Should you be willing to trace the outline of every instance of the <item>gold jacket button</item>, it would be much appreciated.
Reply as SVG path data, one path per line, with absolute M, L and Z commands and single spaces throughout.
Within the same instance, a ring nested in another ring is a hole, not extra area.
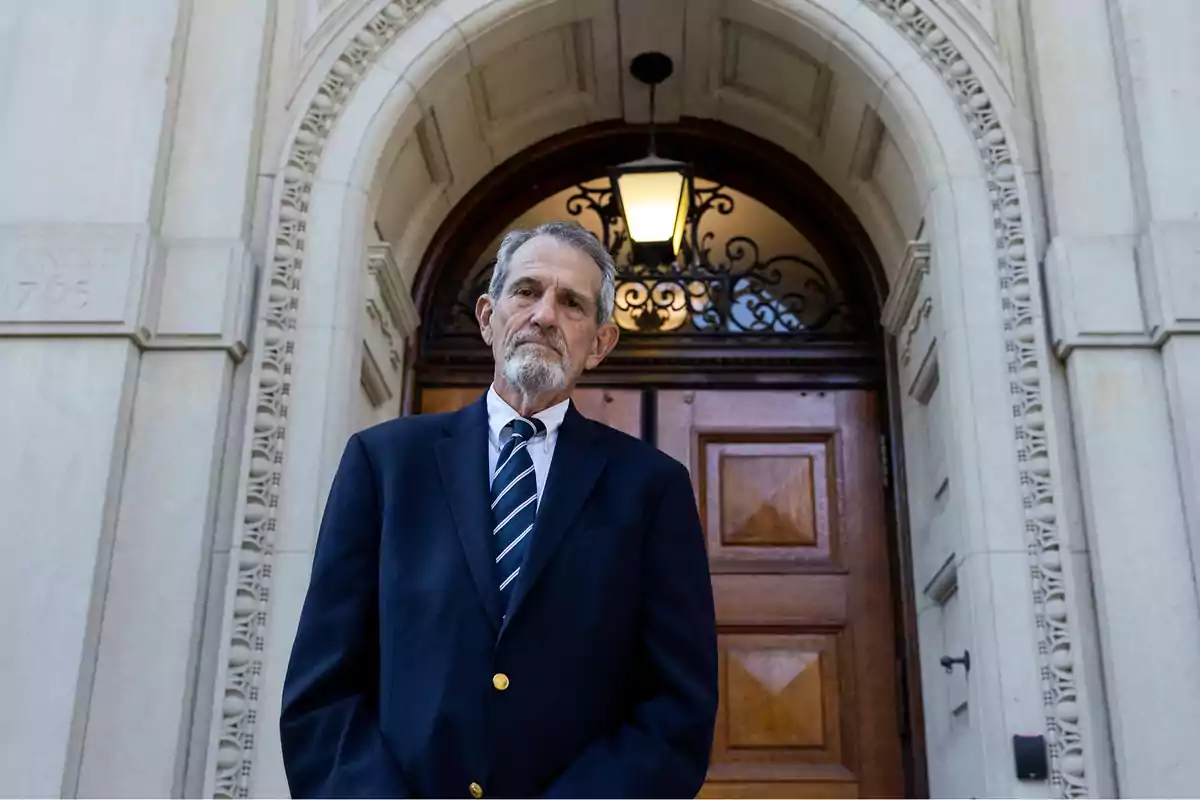
M 478 783 L 472 782 L 469 787 L 469 791 L 471 796 L 477 800 L 483 797 L 483 792 L 482 788 Z
M 509 687 L 510 683 L 508 676 L 503 673 L 496 673 L 493 677 L 493 685 L 497 691 L 504 691 Z

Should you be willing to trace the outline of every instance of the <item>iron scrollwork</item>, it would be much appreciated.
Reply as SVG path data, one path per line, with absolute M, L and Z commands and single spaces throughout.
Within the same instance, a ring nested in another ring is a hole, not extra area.
M 579 184 L 566 201 L 566 212 L 575 218 L 592 215 L 596 224 L 586 226 L 598 236 L 616 263 L 616 322 L 627 331 L 645 333 L 685 332 L 692 334 L 769 334 L 844 333 L 853 331 L 848 307 L 838 286 L 823 267 L 799 255 L 787 254 L 764 258 L 757 242 L 747 235 L 732 236 L 718 249 L 714 231 L 701 232 L 703 219 L 710 213 L 729 217 L 735 210 L 735 200 L 721 184 L 695 187 L 694 202 L 678 257 L 670 263 L 646 263 L 635 260 L 625 225 L 609 183 Z M 482 265 L 468 277 L 456 301 L 452 330 L 474 331 L 474 300 L 487 289 L 495 262 Z
M 580 184 L 575 187 L 575 193 L 567 198 L 565 205 L 569 214 L 574 217 L 578 217 L 587 212 L 594 214 L 601 225 L 601 233 L 599 237 L 615 260 L 627 241 L 627 235 L 624 224 L 624 218 L 620 213 L 611 184 L 605 182 L 598 186 Z

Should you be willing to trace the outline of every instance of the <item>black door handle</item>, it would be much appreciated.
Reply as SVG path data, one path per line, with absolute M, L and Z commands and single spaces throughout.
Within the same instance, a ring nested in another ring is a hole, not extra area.
M 964 650 L 963 655 L 957 658 L 948 656 L 944 656 L 940 659 L 940 663 L 947 673 L 952 673 L 953 667 L 957 664 L 962 664 L 965 671 L 969 673 L 970 669 L 970 656 L 969 651 Z

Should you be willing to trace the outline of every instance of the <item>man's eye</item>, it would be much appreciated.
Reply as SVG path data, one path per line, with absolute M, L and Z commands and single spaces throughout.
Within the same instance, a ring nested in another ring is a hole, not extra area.
M 580 304 L 577 300 L 572 298 L 567 298 L 566 305 L 571 308 L 580 308 Z
M 532 290 L 527 287 L 520 287 L 515 292 L 516 295 L 524 297 L 532 296 Z

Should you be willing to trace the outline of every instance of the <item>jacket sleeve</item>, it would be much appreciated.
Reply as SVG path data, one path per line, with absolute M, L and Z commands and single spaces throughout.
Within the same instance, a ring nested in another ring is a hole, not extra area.
M 379 647 L 378 636 L 378 567 L 381 521 L 375 478 L 363 442 L 357 435 L 350 437 L 333 483 L 319 531 L 308 591 L 304 603 L 284 684 L 280 728 L 284 765 L 292 797 L 404 797 L 408 795 L 398 763 L 384 741 L 378 725 Z
M 675 463 L 647 533 L 643 566 L 643 598 L 635 704 L 621 727 L 595 741 L 548 787 L 545 797 L 695 797 L 705 778 L 711 753 L 718 700 L 717 647 L 713 596 L 702 530 L 687 469 Z

